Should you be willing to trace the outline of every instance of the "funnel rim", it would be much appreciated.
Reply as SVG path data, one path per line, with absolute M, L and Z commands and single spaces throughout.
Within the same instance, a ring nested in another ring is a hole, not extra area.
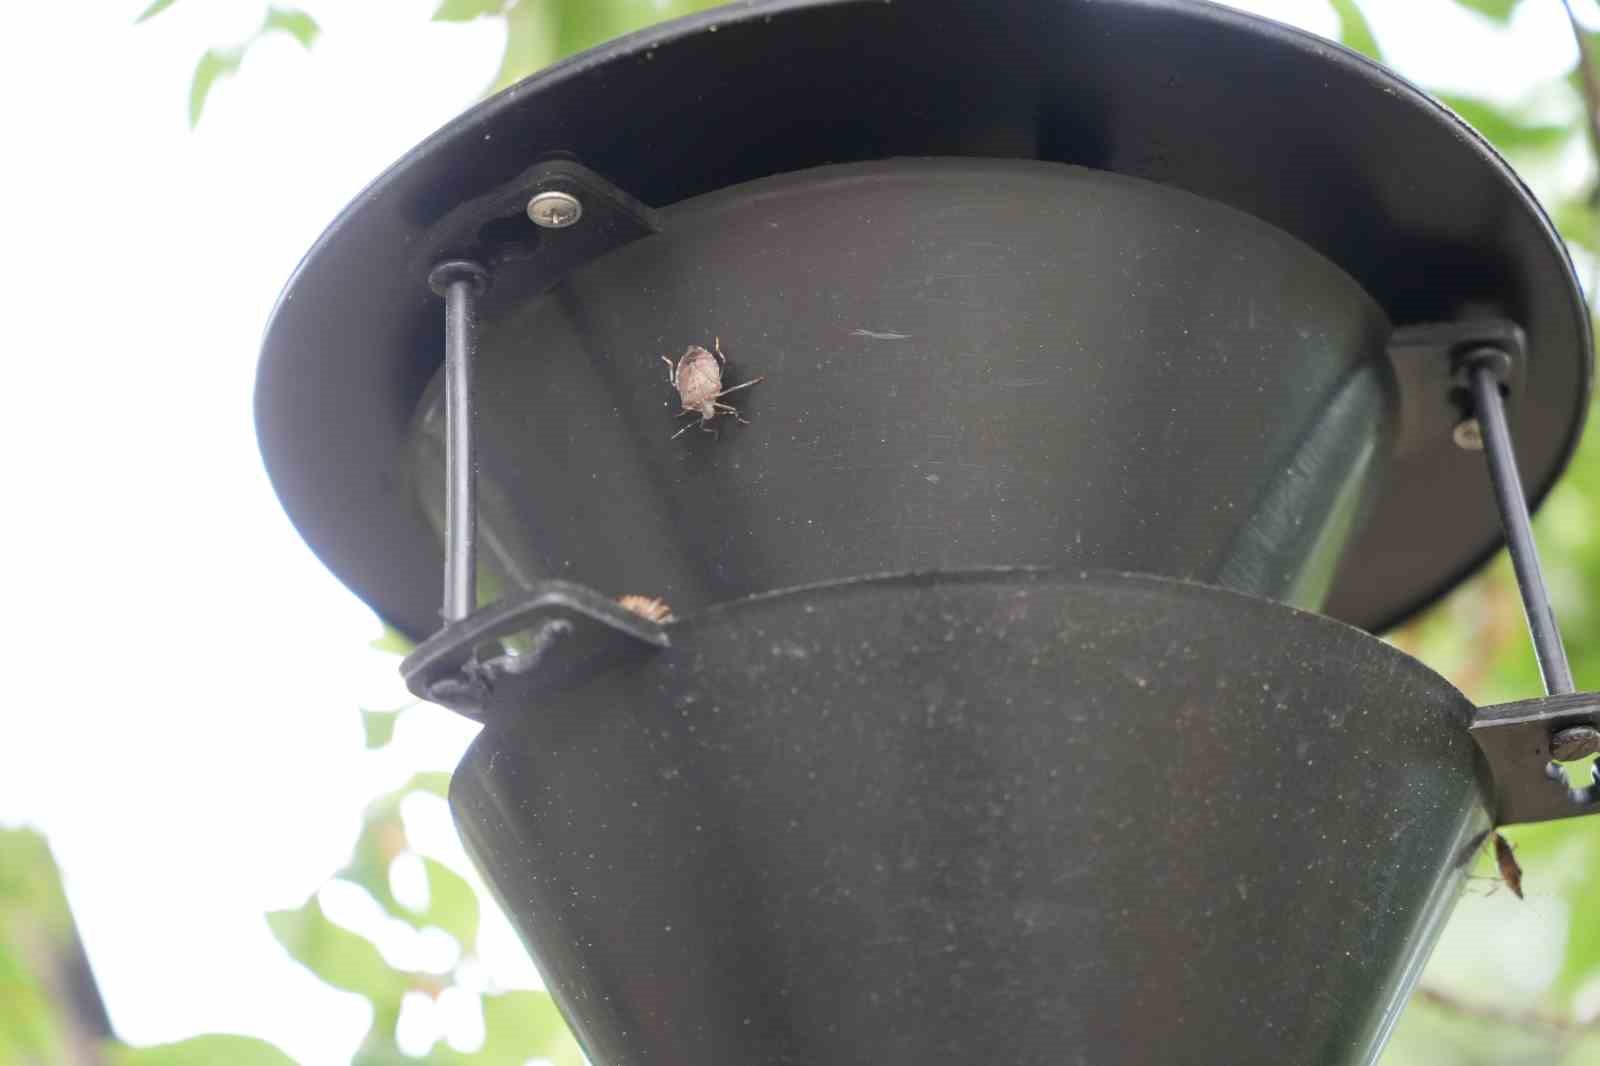
M 269 477 L 299 532 L 332 570 L 386 619 L 417 635 L 417 611 L 403 608 L 393 585 L 409 582 L 432 589 L 432 533 L 402 487 L 388 513 L 338 516 L 339 481 L 395 478 L 378 450 L 362 454 L 326 446 L 339 433 L 318 428 L 303 410 L 305 396 L 323 374 L 361 380 L 340 384 L 365 407 L 351 417 L 377 419 L 400 438 L 438 356 L 421 349 L 430 332 L 431 299 L 420 280 L 377 277 L 369 264 L 398 262 L 439 210 L 470 197 L 543 150 L 555 151 L 583 139 L 562 111 L 564 93 L 622 93 L 664 49 L 702 47 L 712 34 L 774 37 L 824 16 L 893 27 L 893 5 L 857 0 L 757 0 L 720 7 L 640 31 L 562 61 L 467 110 L 393 164 L 345 209 L 299 263 L 275 306 L 266 330 L 255 395 L 256 432 Z M 1262 61 L 1259 70 L 1299 95 L 1319 80 L 1368 94 L 1374 110 L 1356 128 L 1327 131 L 1340 146 L 1370 155 L 1350 165 L 1371 188 L 1329 190 L 1329 213 L 1345 201 L 1350 229 L 1423 232 L 1426 243 L 1465 233 L 1484 238 L 1474 268 L 1506 272 L 1506 286 L 1543 303 L 1542 329 L 1534 330 L 1532 366 L 1559 383 L 1565 409 L 1542 416 L 1559 426 L 1558 439 L 1531 454 L 1525 474 L 1535 506 L 1546 496 L 1576 448 L 1587 410 L 1592 374 L 1590 325 L 1566 247 L 1525 184 L 1484 139 L 1440 103 L 1376 62 L 1304 31 L 1202 0 L 1099 0 L 1093 3 L 1019 5 L 1028 16 L 1119 32 L 1155 21 L 1197 41 L 1190 48 L 1249 46 Z M 1294 228 L 1272 214 L 1295 210 L 1280 201 L 1286 172 L 1314 178 L 1314 160 L 1272 159 L 1272 174 L 1252 179 L 1245 173 L 1271 155 L 1270 130 L 1260 131 L 1262 156 L 1237 161 L 1232 175 L 1208 172 L 1215 160 L 1111 158 L 1095 169 L 1152 180 L 1255 215 L 1315 249 L 1368 288 L 1398 324 L 1408 324 L 1389 294 L 1373 290 L 1376 266 L 1358 270 L 1322 237 Z M 1382 543 L 1356 544 L 1329 611 L 1372 631 L 1386 629 L 1431 602 L 1482 566 L 1503 544 L 1497 526 L 1489 526 L 1482 546 L 1442 581 L 1377 598 L 1344 590 L 1363 585 L 1362 560 Z M 605 166 L 606 175 L 666 206 L 707 190 L 765 174 L 718 173 L 687 159 L 635 175 Z M 1404 145 L 1384 144 L 1410 122 L 1446 136 L 1455 154 L 1414 171 L 1384 164 L 1408 162 Z M 1453 231 L 1437 219 L 1385 215 L 1392 206 L 1432 201 L 1477 205 L 1498 220 L 1490 230 L 1466 220 Z M 387 337 L 350 337 L 346 307 L 370 307 L 405 323 Z M 511 143 L 541 121 L 546 136 L 499 157 L 488 145 Z M 955 20 L 953 0 L 920 6 L 919 19 Z M 705 118 L 689 106 L 682 129 Z M 1396 188 L 1395 169 L 1412 188 Z

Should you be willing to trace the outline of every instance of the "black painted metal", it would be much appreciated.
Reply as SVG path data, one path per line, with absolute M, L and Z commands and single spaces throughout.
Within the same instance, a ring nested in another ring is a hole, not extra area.
M 453 209 L 503 192 L 543 156 L 569 152 L 656 208 L 762 177 L 830 163 L 919 156 L 1045 160 L 1150 180 L 1243 210 L 1301 240 L 1351 274 L 1398 324 L 1450 319 L 1469 309 L 1506 316 L 1528 329 L 1529 379 L 1513 415 L 1526 481 L 1540 498 L 1567 458 L 1583 417 L 1589 381 L 1588 317 L 1558 238 L 1523 186 L 1485 143 L 1441 107 L 1379 67 L 1316 37 L 1193 0 L 1017 0 L 1011 3 L 773 0 L 728 7 L 607 45 L 523 83 L 461 117 L 386 174 L 336 222 L 289 283 L 270 329 L 257 390 L 258 431 L 274 484 L 299 528 L 330 567 L 388 619 L 418 636 L 433 631 L 440 549 L 413 497 L 405 432 L 441 354 L 436 307 L 417 273 L 386 268 L 407 262 Z M 1392 461 L 1386 488 L 1335 586 L 1329 611 L 1369 627 L 1383 627 L 1449 587 L 1497 544 L 1498 524 L 1473 462 L 1445 441 Z M 724 272 L 721 296 L 655 331 L 664 347 L 719 331 L 751 353 L 772 322 L 739 313 L 742 278 Z M 873 286 L 942 274 L 938 236 L 965 205 L 927 214 L 923 241 L 905 246 Z M 1008 352 L 1010 323 L 976 303 L 959 321 L 972 353 Z M 639 276 L 644 289 L 592 294 L 584 308 L 601 323 L 649 308 L 651 287 L 668 278 Z M 1117 298 L 1131 326 L 1180 292 L 1129 289 Z M 873 427 L 828 425 L 841 450 L 865 456 Z M 1235 373 L 1225 400 L 1196 397 L 1226 413 L 1261 383 Z M 783 416 L 777 379 L 751 395 L 769 421 Z M 714 246 L 703 260 L 671 264 L 677 271 L 713 275 L 721 268 Z M 841 265 L 873 236 L 869 226 L 839 251 Z M 1059 321 L 1054 343 L 1073 344 L 1072 322 Z M 1143 467 L 1137 451 L 1125 457 L 1129 485 Z M 1249 301 L 1242 284 L 1214 314 Z M 960 281 L 946 279 L 948 300 L 962 300 Z M 574 477 L 613 475 L 580 463 Z M 544 498 L 560 498 L 564 485 L 544 485 Z M 1102 485 L 1098 500 L 1120 493 L 1121 485 Z M 1289 344 L 1285 363 L 1306 357 Z M 655 357 L 629 350 L 615 359 Z
M 1024 563 L 1127 570 L 1202 580 L 1307 607 L 1321 606 L 1344 548 L 1368 512 L 1391 441 L 1395 400 L 1382 313 L 1349 278 L 1298 242 L 1248 216 L 1160 185 L 1059 165 L 997 160 L 906 160 L 820 169 L 740 186 L 670 208 L 662 232 L 589 264 L 546 295 L 497 280 L 484 299 L 478 414 L 484 560 L 510 588 L 554 577 L 666 598 L 680 613 L 759 592 L 870 573 Z M 739 404 L 750 424 L 676 439 L 678 405 L 660 358 L 720 336 L 728 384 L 765 377 Z M 445 421 L 438 387 L 423 404 L 413 445 L 419 504 L 439 512 Z
M 478 342 L 477 299 L 487 286 L 487 274 L 478 263 L 451 259 L 438 265 L 430 274 L 430 287 L 444 299 L 445 345 L 444 389 L 447 417 L 444 542 L 445 546 L 444 587 L 442 617 L 447 624 L 463 619 L 477 607 L 477 460 L 474 444 L 476 433 L 475 370 Z
M 1396 329 L 1389 339 L 1388 352 L 1395 373 L 1401 404 L 1395 450 L 1400 457 L 1437 448 L 1440 441 L 1452 438 L 1460 422 L 1471 415 L 1470 383 L 1462 370 L 1462 360 L 1474 351 L 1490 347 L 1506 353 L 1503 385 L 1508 415 L 1514 410 L 1527 364 L 1527 342 L 1523 331 L 1512 321 L 1478 316 L 1452 322 L 1418 324 Z
M 1300 1066 L 1370 1063 L 1454 897 L 1472 839 L 1486 827 L 1466 699 L 1397 649 L 1328 619 L 1213 589 L 1147 578 L 1010 572 L 894 578 L 804 590 L 722 606 L 668 627 L 673 645 L 577 683 L 496 690 L 493 717 L 457 772 L 450 797 L 466 842 L 516 923 L 593 1061 L 622 1066 L 704 1063 L 923 1066 L 1292 1062 Z
M 658 231 L 662 223 L 657 213 L 585 166 L 566 158 L 539 161 L 504 185 L 457 206 L 417 238 L 418 247 L 402 269 L 409 274 L 424 272 L 441 259 L 466 258 L 487 265 L 500 284 L 530 295 L 543 292 L 574 269 L 595 258 Z M 538 227 L 528 215 L 528 205 L 535 195 L 562 192 L 580 201 L 582 224 L 555 230 Z
M 1470 731 L 1490 766 L 1494 784 L 1494 809 L 1496 824 L 1539 822 L 1600 813 L 1600 766 L 1589 766 L 1589 783 L 1574 787 L 1554 760 L 1551 741 L 1558 732 L 1573 726 L 1600 726 L 1600 693 L 1568 693 L 1482 708 L 1476 714 Z
M 495 691 L 513 678 L 527 678 L 523 685 L 552 685 L 572 676 L 587 676 L 619 661 L 670 646 L 665 628 L 584 587 L 562 582 L 544 582 L 534 588 L 512 592 L 420 644 L 401 664 L 401 673 L 413 694 L 477 719 L 492 705 Z
M 1548 693 L 1553 695 L 1573 693 L 1575 685 L 1541 567 L 1505 412 L 1500 365 L 1510 362 L 1506 353 L 1492 347 L 1472 354 L 1465 363 L 1470 382 L 1474 415 L 1478 419 L 1492 486 L 1500 513 L 1538 663 Z

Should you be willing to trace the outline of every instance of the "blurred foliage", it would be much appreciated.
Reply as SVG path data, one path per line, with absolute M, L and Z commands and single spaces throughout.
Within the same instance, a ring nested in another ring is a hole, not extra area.
M 1384 1066 L 1499 1066 L 1522 1062 L 1571 1066 L 1600 1063 L 1600 911 L 1585 903 L 1600 879 L 1600 819 L 1510 829 L 1524 870 L 1525 902 L 1494 886 L 1495 872 L 1487 853 L 1383 1060 Z M 463 989 L 478 998 L 487 1035 L 480 1050 L 464 1052 L 440 1043 L 424 1057 L 429 1063 L 520 1065 L 535 1057 L 564 1065 L 582 1060 L 547 994 L 525 990 L 481 990 L 469 980 L 482 908 L 494 906 L 462 872 L 412 850 L 399 809 L 409 794 L 444 794 L 444 776 L 424 774 L 371 805 L 349 862 L 335 877 L 361 889 L 393 919 L 446 933 L 460 948 L 455 965 L 441 973 L 405 972 L 390 965 L 375 945 L 329 919 L 315 895 L 300 907 L 271 914 L 267 922 L 288 953 L 330 986 L 364 996 L 372 1006 L 372 1025 L 354 1061 L 362 1066 L 418 1062 L 400 1052 L 395 1036 L 406 997 Z M 1526 698 L 1541 691 L 1510 569 L 1503 558 L 1391 640 L 1441 671 L 1479 704 Z M 1600 602 L 1600 432 L 1592 432 L 1536 523 L 1580 688 L 1600 686 Z M 500 89 L 561 57 L 658 20 L 713 5 L 701 0 L 442 0 L 433 17 L 440 22 L 499 20 L 505 28 L 505 52 L 488 88 Z M 1467 96 L 1447 96 L 1445 102 L 1525 171 L 1548 170 L 1588 137 L 1582 80 L 1572 72 L 1523 107 Z M 0 1063 L 59 1061 L 61 1025 L 37 960 L 18 946 L 15 921 L 0 926 Z M 11 835 L 0 840 L 0 921 L 25 911 L 36 930 L 71 931 L 59 885 L 41 840 Z M 207 51 L 195 73 L 189 111 L 197 122 L 215 83 L 239 70 L 251 46 L 269 33 L 287 33 L 310 48 L 318 27 L 303 11 L 269 8 L 261 27 L 248 41 Z M 114 1066 L 213 1062 L 277 1064 L 288 1060 L 274 1048 L 241 1038 L 204 1037 L 162 1049 L 117 1049 Z M 1586 262 L 1600 252 L 1591 165 L 1582 180 L 1541 190 L 1564 236 Z M 1384 52 L 1365 13 L 1390 0 L 1328 0 L 1345 44 L 1381 61 Z M 425 872 L 426 902 L 402 901 L 393 889 L 395 863 L 420 859 Z M 1507 24 L 1521 6 L 1562 0 L 1453 0 L 1492 23 Z M 367 747 L 389 744 L 399 711 L 362 711 Z M 1548 920 L 1549 936 L 1510 935 L 1527 914 Z M 410 643 L 391 631 L 373 644 L 379 650 L 405 655 Z M 174 7 L 175 0 L 155 0 L 142 20 Z M 1512 967 L 1525 975 L 1519 982 L 1498 979 Z
M 245 40 L 226 47 L 214 47 L 203 54 L 197 64 L 192 81 L 189 102 L 189 118 L 192 126 L 198 123 L 210 93 L 219 80 L 237 73 L 252 46 L 275 33 L 287 34 L 309 50 L 320 36 L 320 27 L 313 18 L 301 10 L 269 7 L 259 28 Z M 155 0 L 136 20 L 144 22 L 170 8 L 177 0 Z
M 218 1034 L 199 1036 L 175 1043 L 137 1048 L 115 1041 L 80 943 L 56 862 L 44 838 L 32 830 L 0 828 L 0 1066 L 63 1066 L 90 1062 L 111 1066 L 295 1066 L 280 1049 L 256 1038 Z

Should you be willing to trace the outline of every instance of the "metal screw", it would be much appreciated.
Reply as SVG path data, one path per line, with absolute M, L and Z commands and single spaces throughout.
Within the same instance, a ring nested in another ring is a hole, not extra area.
M 1551 739 L 1551 751 L 1555 761 L 1566 762 L 1581 759 L 1600 752 L 1600 729 L 1587 725 L 1578 725 L 1559 730 Z
M 570 227 L 581 218 L 583 211 L 581 201 L 569 193 L 558 191 L 547 191 L 538 194 L 531 199 L 527 208 L 527 214 L 534 223 L 542 228 L 559 229 Z
M 1476 418 L 1468 418 L 1458 423 L 1453 429 L 1453 440 L 1460 449 L 1471 451 L 1483 451 L 1483 441 L 1481 425 Z

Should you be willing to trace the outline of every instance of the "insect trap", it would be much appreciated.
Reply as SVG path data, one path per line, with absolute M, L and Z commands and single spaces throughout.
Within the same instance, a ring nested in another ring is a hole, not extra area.
M 474 107 L 382 176 L 334 223 L 291 280 L 269 329 L 257 390 L 258 431 L 275 488 L 307 541 L 347 585 L 419 644 L 402 668 L 413 692 L 485 723 L 451 786 L 458 826 L 595 1064 L 725 1064 L 1370 1063 L 1459 891 L 1469 857 L 1492 826 L 1593 813 L 1600 791 L 1570 787 L 1557 761 L 1595 751 L 1600 699 L 1573 691 L 1528 530 L 1527 500 L 1544 496 L 1574 447 L 1589 397 L 1591 341 L 1583 302 L 1555 230 L 1503 160 L 1445 108 L 1366 59 L 1284 26 L 1191 0 L 743 2 L 603 46 Z M 1506 529 L 1550 695 L 1479 709 L 1429 669 L 1373 636 L 1441 596 L 1497 550 Z

